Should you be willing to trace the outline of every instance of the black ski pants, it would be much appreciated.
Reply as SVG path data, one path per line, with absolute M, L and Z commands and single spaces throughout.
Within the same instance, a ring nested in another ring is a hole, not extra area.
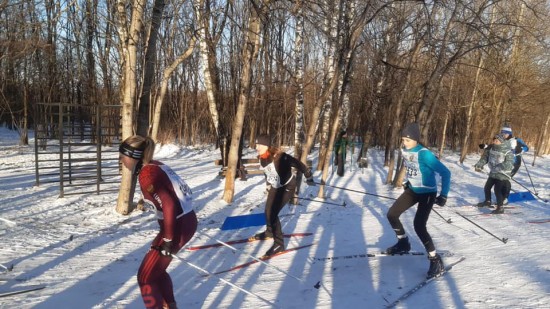
M 517 173 L 521 166 L 522 160 L 522 159 L 521 155 L 517 155 L 515 159 L 514 165 L 512 170 L 511 173 L 511 177 L 515 177 L 513 176 Z
M 288 184 L 279 188 L 275 188 L 271 187 L 268 193 L 265 210 L 266 226 L 266 236 L 273 236 L 275 245 L 276 244 L 284 246 L 284 241 L 281 224 L 278 215 L 281 210 L 294 195 L 296 188 L 296 180 L 293 176 Z
M 436 192 L 430 193 L 418 194 L 414 193 L 411 189 L 407 188 L 404 192 L 395 202 L 390 208 L 387 214 L 388 221 L 397 235 L 405 235 L 405 230 L 399 218 L 401 214 L 413 206 L 418 203 L 417 211 L 414 220 L 414 228 L 416 233 L 422 242 L 427 252 L 436 251 L 431 237 L 427 230 L 427 222 L 436 197 Z
M 491 189 L 494 185 L 494 194 L 495 192 L 497 206 L 502 206 L 504 199 L 508 197 L 511 186 L 509 180 L 502 180 L 490 177 L 486 181 L 484 188 L 485 201 L 491 201 Z

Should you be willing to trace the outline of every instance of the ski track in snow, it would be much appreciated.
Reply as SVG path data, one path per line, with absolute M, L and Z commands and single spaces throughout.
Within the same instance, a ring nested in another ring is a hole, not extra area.
M 29 146 L 17 146 L 18 137 L 12 132 L 0 127 L 0 217 L 17 223 L 14 227 L 0 220 L 0 264 L 15 266 L 11 272 L 0 268 L 0 291 L 29 285 L 46 284 L 46 289 L 0 298 L 0 308 L 144 308 L 136 281 L 137 269 L 158 228 L 154 213 L 136 211 L 124 217 L 115 212 L 117 192 L 75 195 L 60 198 L 57 184 L 35 185 L 33 143 Z M 284 233 L 313 232 L 312 236 L 287 239 L 287 249 L 317 241 L 314 246 L 288 253 L 265 262 L 303 280 L 298 280 L 260 263 L 219 276 L 283 308 L 383 308 L 424 279 L 429 264 L 425 256 L 400 256 L 314 261 L 318 257 L 356 255 L 383 250 L 396 241 L 385 215 L 393 200 L 326 187 L 327 201 L 347 203 L 343 207 L 308 201 L 285 207 L 280 215 Z M 528 224 L 529 220 L 550 218 L 550 205 L 537 201 L 516 202 L 509 215 L 495 216 L 476 215 L 469 218 L 498 237 L 510 239 L 504 244 L 456 214 L 472 215 L 490 211 L 473 207 L 461 207 L 474 204 L 482 199 L 486 175 L 474 172 L 473 165 L 480 155 L 470 154 L 463 165 L 458 163 L 458 154 L 446 153 L 442 160 L 454 173 L 447 207 L 433 206 L 449 223 L 433 213 L 428 223 L 428 229 L 438 249 L 450 251 L 454 255 L 442 257 L 448 264 L 463 256 L 467 259 L 399 304 L 396 308 L 550 308 L 550 262 L 547 236 L 550 223 Z M 234 204 L 228 205 L 222 201 L 224 181 L 217 177 L 219 168 L 213 164 L 219 152 L 211 147 L 188 147 L 165 145 L 157 149 L 155 158 L 168 164 L 189 183 L 194 193 L 194 202 L 199 220 L 199 231 L 187 246 L 194 246 L 247 237 L 264 229 L 256 227 L 225 231 L 219 230 L 226 217 L 263 212 L 265 197 L 263 176 L 250 176 L 247 181 L 236 180 Z M 176 258 L 169 267 L 179 308 L 272 308 L 262 300 L 224 284 L 215 277 L 204 277 L 197 271 Z M 249 255 L 260 256 L 271 246 L 271 240 L 235 245 L 238 251 L 223 247 L 191 251 L 181 250 L 178 256 L 210 272 L 216 272 L 250 260 Z M 384 185 L 387 169 L 383 165 L 383 152 L 372 148 L 369 152 L 369 167 L 364 169 L 347 170 L 345 177 L 329 176 L 328 184 L 395 198 L 402 192 Z M 550 156 L 537 158 L 536 167 L 527 165 L 540 197 L 548 198 L 550 194 Z M 414 209 L 403 213 L 401 218 L 415 251 L 424 250 L 413 229 Z M 523 166 L 515 179 L 530 189 L 530 181 Z M 316 195 L 318 188 L 304 185 L 300 196 Z M 531 151 L 524 156 L 528 164 L 534 159 Z M 254 157 L 254 151 L 247 148 L 245 157 Z M 525 190 L 512 182 L 512 188 L 520 192 Z M 316 171 L 315 179 L 320 181 L 320 174 Z

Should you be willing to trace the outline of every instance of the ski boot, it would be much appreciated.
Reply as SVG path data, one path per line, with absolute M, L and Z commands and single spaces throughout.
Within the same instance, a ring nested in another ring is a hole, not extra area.
M 398 254 L 406 254 L 410 251 L 411 247 L 407 236 L 404 238 L 398 239 L 398 241 L 394 246 L 387 248 L 383 253 L 393 255 Z
M 445 268 L 441 258 L 439 254 L 434 255 L 436 256 L 428 256 L 429 262 L 430 260 L 430 265 L 429 269 L 427 273 L 427 279 L 428 279 L 439 276 L 444 272 Z
M 490 207 L 491 205 L 491 201 L 485 201 L 481 202 L 475 205 L 478 207 Z
M 262 257 L 262 259 L 264 259 L 272 256 L 278 253 L 285 251 L 285 249 L 284 245 L 279 244 L 275 243 Z
M 491 214 L 504 214 L 504 207 L 502 206 L 497 206 L 497 208 L 495 210 L 491 211 Z
M 261 240 L 265 240 L 273 238 L 273 236 L 271 235 L 269 235 L 264 231 L 248 238 L 249 241 Z

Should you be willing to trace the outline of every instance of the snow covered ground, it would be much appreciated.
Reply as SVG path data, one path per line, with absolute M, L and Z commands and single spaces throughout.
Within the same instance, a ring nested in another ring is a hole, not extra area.
M 74 195 L 60 198 L 57 184 L 35 185 L 33 146 L 18 146 L 16 133 L 0 127 L 0 219 L 0 293 L 23 286 L 46 284 L 46 289 L 0 298 L 0 308 L 144 308 L 136 281 L 137 269 L 157 230 L 154 213 L 137 211 L 125 217 L 115 212 L 117 193 Z M 179 308 L 383 308 L 423 280 L 429 264 L 425 256 L 367 257 L 331 259 L 324 258 L 378 252 L 395 243 L 395 237 L 385 215 L 393 200 L 327 187 L 328 203 L 346 203 L 346 207 L 302 200 L 301 205 L 285 207 L 281 214 L 284 233 L 310 232 L 314 235 L 287 239 L 288 248 L 314 243 L 309 247 L 282 255 L 267 261 L 271 267 L 259 263 L 214 277 L 206 277 L 183 261 L 174 259 L 170 269 Z M 447 264 L 466 258 L 445 275 L 433 281 L 396 306 L 403 308 L 550 308 L 550 268 L 548 232 L 550 223 L 530 223 L 531 220 L 550 219 L 550 204 L 537 200 L 512 203 L 503 216 L 485 215 L 489 210 L 469 206 L 481 200 L 486 176 L 474 171 L 473 165 L 480 156 L 471 154 L 461 166 L 457 154 L 447 153 L 442 160 L 452 170 L 452 185 L 447 207 L 433 206 L 442 218 L 433 212 L 427 225 L 438 249 L 453 253 L 443 258 Z M 157 149 L 156 158 L 169 165 L 190 184 L 194 192 L 195 207 L 200 220 L 198 232 L 187 246 L 194 246 L 247 237 L 263 229 L 255 227 L 224 231 L 219 229 L 227 216 L 263 213 L 264 189 L 263 176 L 252 176 L 246 181 L 236 181 L 236 195 L 232 206 L 220 201 L 224 182 L 217 177 L 219 168 L 213 164 L 219 153 L 211 147 L 195 148 L 165 145 Z M 263 254 L 272 243 L 268 241 L 235 245 L 237 252 L 225 247 L 191 251 L 181 250 L 179 257 L 209 272 L 224 270 Z M 344 177 L 330 176 L 328 184 L 395 198 L 402 192 L 384 184 L 388 169 L 383 166 L 383 151 L 370 150 L 368 168 L 348 171 Z M 550 156 L 536 159 L 536 166 L 527 165 L 539 198 L 550 198 Z M 416 252 L 424 250 L 412 227 L 414 207 L 401 217 Z M 523 166 L 515 179 L 533 191 L 528 175 Z M 310 198 L 319 188 L 305 186 L 300 196 Z M 513 182 L 511 187 L 520 193 L 526 189 Z M 225 283 L 223 279 L 251 293 L 247 294 Z M 523 157 L 529 165 L 533 160 L 531 151 Z

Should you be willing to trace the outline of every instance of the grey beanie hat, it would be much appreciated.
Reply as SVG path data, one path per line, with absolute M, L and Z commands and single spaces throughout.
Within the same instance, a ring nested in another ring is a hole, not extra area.
M 406 125 L 402 132 L 401 137 L 405 137 L 413 140 L 418 141 L 420 140 L 420 132 L 419 125 L 416 123 L 411 123 L 407 125 Z

